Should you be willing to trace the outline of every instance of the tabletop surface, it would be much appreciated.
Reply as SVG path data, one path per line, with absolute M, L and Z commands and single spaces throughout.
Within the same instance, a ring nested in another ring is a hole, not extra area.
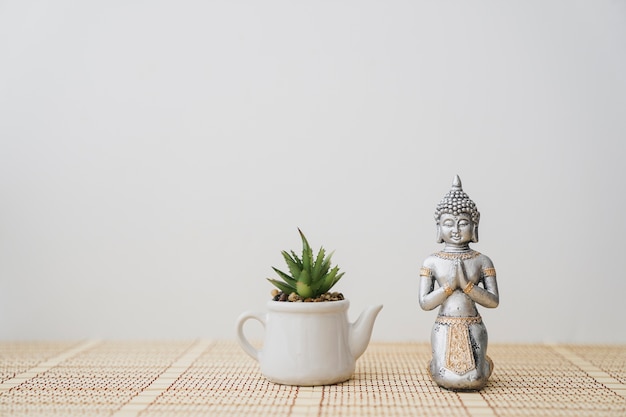
M 357 368 L 352 380 L 337 385 L 312 387 L 283 386 L 268 382 L 260 373 L 257 363 L 246 355 L 234 341 L 108 341 L 89 340 L 77 342 L 0 342 L 0 416 L 114 416 L 119 417 L 154 416 L 426 416 L 626 416 L 626 345 L 557 345 L 491 344 L 488 352 L 496 366 L 487 387 L 479 392 L 454 392 L 441 389 L 430 380 L 426 366 L 430 358 L 430 346 L 426 343 L 393 343 L 371 342 L 365 354 L 357 361 Z

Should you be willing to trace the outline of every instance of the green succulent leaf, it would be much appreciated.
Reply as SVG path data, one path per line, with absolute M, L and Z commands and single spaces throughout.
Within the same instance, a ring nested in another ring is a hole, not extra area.
M 318 291 L 322 293 L 328 292 L 337 281 L 336 277 L 337 277 L 339 269 L 339 268 L 340 267 L 336 266 L 324 277 L 324 279 Z
M 297 282 L 297 280 L 293 278 L 284 272 L 274 267 L 271 268 L 290 286 L 295 288 L 295 286 Z
M 297 292 L 296 288 L 293 287 L 289 285 L 284 282 L 273 279 L 268 278 L 268 282 L 269 281 L 281 291 L 286 294 L 290 294 L 293 292 Z
M 321 247 L 316 258 L 315 262 L 313 266 L 312 275 L 311 279 L 313 283 L 315 283 L 319 281 L 321 277 L 321 273 L 325 254 L 325 250 Z
M 331 260 L 332 256 L 334 253 L 334 251 L 327 255 L 322 264 L 320 275 L 321 279 L 327 275 L 330 268 Z
M 297 294 L 304 299 L 313 297 L 315 295 L 313 290 L 310 285 L 307 284 L 301 281 L 299 281 L 296 288 L 297 290 Z
M 307 270 L 303 270 L 300 275 L 299 279 L 296 281 L 300 282 L 305 283 L 303 284 L 310 285 L 311 283 L 311 276 Z
M 344 272 L 340 272 L 342 273 L 337 274 L 333 282 L 333 283 L 329 289 L 333 287 L 336 283 L 337 284 L 340 279 L 344 276 Z
M 306 238 L 300 229 L 298 229 L 301 236 L 303 248 L 302 251 L 302 267 L 303 271 L 307 271 L 311 274 L 311 267 L 313 255 L 312 250 Z
M 293 279 L 297 280 L 298 279 L 302 269 L 301 264 L 301 263 L 296 262 L 290 254 L 285 251 L 281 252 L 284 258 L 289 270 L 292 275 Z
M 290 252 L 293 258 L 301 270 L 302 266 L 302 262 L 298 255 L 294 252 L 296 251 L 291 250 Z
M 324 280 L 325 276 L 323 276 L 316 282 L 312 283 L 312 287 L 315 293 L 319 295 L 324 293 L 326 291 L 321 291 L 321 288 L 322 290 L 324 284 Z

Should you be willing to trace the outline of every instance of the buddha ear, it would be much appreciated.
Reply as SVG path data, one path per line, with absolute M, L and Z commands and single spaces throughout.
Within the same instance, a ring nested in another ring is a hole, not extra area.
M 436 240 L 437 243 L 442 243 L 444 242 L 441 230 L 441 227 L 439 223 L 437 223 L 436 227 L 437 231 Z
M 471 241 L 475 243 L 478 242 L 478 224 L 475 223 L 473 227 L 473 230 L 472 237 Z

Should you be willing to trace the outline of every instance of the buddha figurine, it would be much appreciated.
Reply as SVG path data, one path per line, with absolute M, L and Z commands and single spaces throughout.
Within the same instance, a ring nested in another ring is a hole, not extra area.
M 429 365 L 429 370 L 432 378 L 441 387 L 452 390 L 478 390 L 484 387 L 493 369 L 493 363 L 487 355 L 488 334 L 475 304 L 490 308 L 498 307 L 499 299 L 495 269 L 491 260 L 486 256 L 470 248 L 469 243 L 478 241 L 478 226 L 480 214 L 475 204 L 462 189 L 461 181 L 457 174 L 454 179 L 451 190 L 447 193 L 437 206 L 435 214 L 437 229 L 437 241 L 444 244 L 443 250 L 428 256 L 420 270 L 419 302 L 422 309 L 431 310 L 439 306 L 439 312 L 431 333 L 432 359 Z

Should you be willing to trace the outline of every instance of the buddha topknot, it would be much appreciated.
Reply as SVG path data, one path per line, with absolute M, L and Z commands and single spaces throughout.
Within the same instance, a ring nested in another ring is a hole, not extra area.
M 476 205 L 462 189 L 461 180 L 457 174 L 454 179 L 451 189 L 442 199 L 437 206 L 434 217 L 438 224 L 442 214 L 447 213 L 447 214 L 458 215 L 461 213 L 465 213 L 470 215 L 472 220 L 475 224 L 479 224 L 480 214 L 476 206 Z

